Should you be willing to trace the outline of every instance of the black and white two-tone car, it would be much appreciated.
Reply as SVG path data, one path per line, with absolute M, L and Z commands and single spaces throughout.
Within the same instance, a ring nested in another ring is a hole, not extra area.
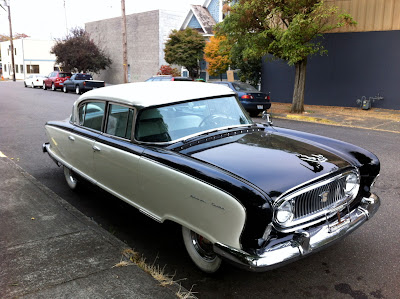
M 76 188 L 82 179 L 89 181 L 130 204 L 157 221 L 172 221 L 182 226 L 183 241 L 191 258 L 198 267 L 206 272 L 216 272 L 223 259 L 250 270 L 262 271 L 283 265 L 321 249 L 346 236 L 372 217 L 380 206 L 380 199 L 370 191 L 380 171 L 379 159 L 370 152 L 356 146 L 329 138 L 272 126 L 271 123 L 255 124 L 240 104 L 234 92 L 228 88 L 214 84 L 191 82 L 153 82 L 116 85 L 87 92 L 74 103 L 71 117 L 64 121 L 49 121 L 45 126 L 49 142 L 43 145 L 43 149 L 59 166 L 63 166 L 66 180 L 71 188 Z

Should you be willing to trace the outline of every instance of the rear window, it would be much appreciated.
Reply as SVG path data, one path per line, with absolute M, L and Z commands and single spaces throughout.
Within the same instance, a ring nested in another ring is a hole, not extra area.
M 75 79 L 78 80 L 92 80 L 92 76 L 88 74 L 77 74 Z
M 243 92 L 258 92 L 258 90 L 252 86 L 246 83 L 240 83 L 236 82 L 231 84 L 233 85 L 233 86 L 236 91 Z
M 67 77 L 71 77 L 72 75 L 72 73 L 59 73 L 59 77 L 62 78 Z

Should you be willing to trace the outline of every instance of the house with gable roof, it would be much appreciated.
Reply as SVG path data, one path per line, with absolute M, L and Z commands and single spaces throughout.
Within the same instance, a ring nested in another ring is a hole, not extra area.
M 187 28 L 197 29 L 200 33 L 208 39 L 213 35 L 213 27 L 218 23 L 223 21 L 224 17 L 223 9 L 224 1 L 222 0 L 205 0 L 204 5 L 192 5 L 180 29 L 180 30 L 184 30 Z M 208 74 L 207 69 L 207 64 L 205 60 L 201 60 L 200 63 L 201 71 L 199 77 L 207 81 L 212 80 L 220 80 L 220 77 L 213 77 Z M 183 70 L 183 76 L 188 76 L 188 72 L 185 70 Z M 227 78 L 226 74 L 222 74 L 222 79 L 226 80 Z
M 184 30 L 189 27 L 190 28 L 196 29 L 202 34 L 207 37 L 213 36 L 213 27 L 219 22 L 223 21 L 223 15 L 222 11 L 223 5 L 223 0 L 206 0 L 203 5 L 191 5 L 191 8 L 186 17 L 180 29 Z

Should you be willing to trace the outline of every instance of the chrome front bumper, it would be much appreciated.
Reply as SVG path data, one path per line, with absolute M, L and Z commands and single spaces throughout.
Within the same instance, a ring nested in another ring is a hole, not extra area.
M 215 253 L 241 267 L 255 271 L 265 271 L 279 267 L 285 264 L 301 258 L 307 255 L 320 250 L 330 245 L 346 236 L 356 229 L 375 214 L 380 205 L 380 198 L 372 193 L 369 198 L 363 198 L 359 206 L 348 214 L 345 222 L 334 221 L 326 222 L 321 225 L 302 230 L 288 235 L 272 245 L 267 246 L 257 255 L 251 255 L 246 252 L 218 243 L 213 244 Z

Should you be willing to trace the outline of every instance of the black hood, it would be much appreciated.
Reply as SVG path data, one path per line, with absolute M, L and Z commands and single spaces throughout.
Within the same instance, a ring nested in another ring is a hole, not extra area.
M 338 156 L 306 141 L 295 140 L 295 139 L 275 133 L 260 131 L 223 138 L 191 147 L 181 152 L 194 158 L 214 165 L 236 175 L 257 186 L 269 195 L 272 200 L 284 192 L 305 182 L 313 180 L 324 175 L 350 166 L 350 163 Z

